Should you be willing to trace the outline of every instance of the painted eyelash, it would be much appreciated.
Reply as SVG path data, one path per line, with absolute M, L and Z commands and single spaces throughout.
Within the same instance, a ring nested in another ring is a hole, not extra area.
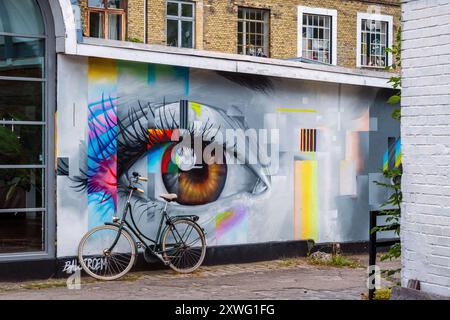
M 166 133 L 175 130 L 181 130 L 179 123 L 175 120 L 175 113 L 166 107 L 174 103 L 168 103 L 164 102 L 155 104 L 147 103 L 146 105 L 147 113 L 144 109 L 140 101 L 137 108 L 130 108 L 127 116 L 123 121 L 119 119 L 118 122 L 119 131 L 118 136 L 118 153 L 120 157 L 118 164 L 118 178 L 126 174 L 130 167 L 147 152 L 149 143 L 155 145 L 171 141 L 171 137 Z M 204 125 L 200 128 L 196 128 L 193 123 L 187 128 L 183 130 L 194 139 L 201 139 L 211 143 L 215 141 L 215 137 L 221 128 L 214 129 L 214 125 L 208 119 Z M 151 115 L 154 125 L 150 129 L 148 123 Z M 156 134 L 157 131 L 164 134 Z M 143 122 L 147 123 L 145 126 Z M 157 111 L 153 110 L 157 108 Z
M 91 148 L 95 151 L 93 152 L 86 151 L 87 163 L 87 168 L 79 168 L 81 174 L 70 179 L 77 184 L 72 187 L 78 191 L 87 191 L 89 193 L 103 192 L 102 194 L 101 203 L 105 203 L 111 199 L 114 195 L 104 192 L 103 188 L 97 184 L 89 182 L 95 180 L 95 174 L 101 169 L 106 169 L 101 164 L 110 161 L 110 158 L 115 156 L 116 148 L 114 144 L 117 136 L 116 129 L 117 121 L 110 116 L 109 112 L 113 112 L 113 117 L 117 119 L 117 114 L 114 105 L 114 100 L 110 97 L 106 100 L 103 96 L 100 103 L 101 105 L 101 115 L 103 115 L 105 120 L 104 122 L 100 121 L 99 117 L 93 109 L 98 105 L 89 105 L 88 107 L 89 115 L 92 117 L 88 123 L 90 131 L 93 135 L 93 137 L 89 139 L 89 145 L 85 147 L 85 151 Z M 116 174 L 108 166 L 107 171 L 111 175 L 116 176 Z M 102 132 L 104 134 L 100 137 L 98 132 Z M 109 108 L 105 105 L 109 102 Z

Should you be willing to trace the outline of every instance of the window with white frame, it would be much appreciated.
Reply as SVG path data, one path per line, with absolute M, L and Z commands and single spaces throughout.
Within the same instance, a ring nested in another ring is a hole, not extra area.
M 383 68 L 391 64 L 391 54 L 386 49 L 392 46 L 393 22 L 392 16 L 380 15 L 376 14 L 358 13 L 357 26 L 357 67 L 364 67 Z
M 187 48 L 194 48 L 195 17 L 195 3 L 187 1 L 167 1 L 167 45 L 171 46 Z
M 314 8 L 299 6 L 298 9 L 298 56 L 307 59 L 329 64 L 336 64 L 337 62 L 336 46 L 337 36 L 337 11 L 332 9 Z

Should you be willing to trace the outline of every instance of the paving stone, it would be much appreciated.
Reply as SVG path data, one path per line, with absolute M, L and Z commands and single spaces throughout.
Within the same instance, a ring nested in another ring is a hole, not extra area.
M 366 283 L 366 271 L 365 267 L 357 268 L 343 268 L 309 265 L 306 259 L 301 258 L 293 260 L 278 260 L 267 262 L 203 267 L 193 274 L 183 275 L 176 274 L 169 270 L 143 272 L 135 273 L 132 281 L 96 282 L 89 278 L 82 278 L 80 290 L 68 290 L 64 284 L 64 279 L 60 280 L 58 287 L 46 288 L 47 281 L 36 283 L 43 289 L 26 289 L 30 283 L 0 283 L 0 300 L 9 299 L 87 299 L 91 300 L 108 299 L 181 299 L 193 300 L 224 299 L 329 299 L 344 299 L 357 300 L 361 299 L 361 293 L 367 292 Z M 368 260 L 366 256 L 353 257 L 362 263 Z M 397 261 L 384 264 L 391 267 L 400 265 Z M 383 284 L 390 284 L 384 279 Z

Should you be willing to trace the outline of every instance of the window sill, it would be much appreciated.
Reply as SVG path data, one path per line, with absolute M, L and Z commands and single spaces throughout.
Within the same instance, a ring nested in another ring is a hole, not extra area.
M 386 71 L 385 68 L 386 67 L 380 66 L 381 67 L 375 66 L 357 66 L 357 68 L 362 69 L 377 70 L 379 70 Z

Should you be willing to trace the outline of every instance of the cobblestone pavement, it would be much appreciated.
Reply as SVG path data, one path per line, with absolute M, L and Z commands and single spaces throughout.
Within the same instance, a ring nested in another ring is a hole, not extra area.
M 68 290 L 64 279 L 35 282 L 9 283 L 0 283 L 0 300 L 9 299 L 87 299 L 91 300 L 102 299 L 242 299 L 361 299 L 361 294 L 367 292 L 366 283 L 366 274 L 367 256 L 352 256 L 351 258 L 359 262 L 361 266 L 356 268 L 342 267 L 318 266 L 309 264 L 305 258 L 285 259 L 257 263 L 203 267 L 194 274 L 186 275 L 176 274 L 169 270 L 130 273 L 123 281 L 107 282 L 99 282 L 89 278 L 82 278 L 81 289 Z M 392 262 L 387 267 L 398 267 L 398 262 Z

